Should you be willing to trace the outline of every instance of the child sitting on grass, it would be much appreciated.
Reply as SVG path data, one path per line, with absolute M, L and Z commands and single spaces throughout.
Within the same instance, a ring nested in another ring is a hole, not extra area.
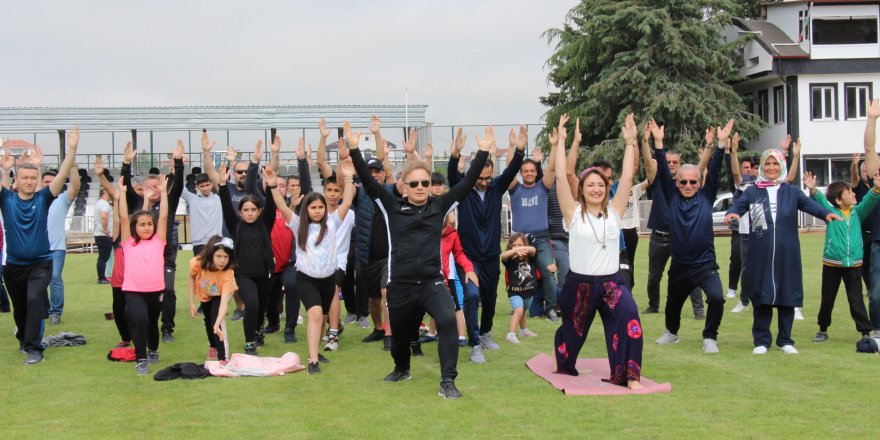
M 528 241 L 525 235 L 521 233 L 514 233 L 509 238 L 506 251 L 500 255 L 505 267 L 505 280 L 510 303 L 513 311 L 506 340 L 517 345 L 520 341 L 515 332 L 517 325 L 521 326 L 519 336 L 535 337 L 537 335 L 529 330 L 526 323 L 526 315 L 523 311 L 528 309 L 531 304 L 534 293 L 538 289 L 540 276 L 537 268 L 535 248 L 527 245 Z
M 225 332 L 225 318 L 229 301 L 238 288 L 235 281 L 234 272 L 236 265 L 233 240 L 229 238 L 224 238 L 219 235 L 215 235 L 209 239 L 199 255 L 190 260 L 189 291 L 190 314 L 193 319 L 198 319 L 198 307 L 194 304 L 197 296 L 203 311 L 205 328 L 209 344 L 207 360 L 219 360 L 222 366 L 226 363 L 228 354 L 228 345 Z
M 872 328 L 864 302 L 861 287 L 861 267 L 863 260 L 863 249 L 861 223 L 873 210 L 880 198 L 880 174 L 874 177 L 874 187 L 863 199 L 860 203 L 856 204 L 856 197 L 849 184 L 842 182 L 834 182 L 829 185 L 824 195 L 816 190 L 816 177 L 807 171 L 803 178 L 805 186 L 809 189 L 811 197 L 827 209 L 840 216 L 845 220 L 827 223 L 823 257 L 821 303 L 818 318 L 819 331 L 812 342 L 825 342 L 828 338 L 827 329 L 831 323 L 831 315 L 841 280 L 844 282 L 850 307 L 850 314 L 863 338 L 868 336 Z

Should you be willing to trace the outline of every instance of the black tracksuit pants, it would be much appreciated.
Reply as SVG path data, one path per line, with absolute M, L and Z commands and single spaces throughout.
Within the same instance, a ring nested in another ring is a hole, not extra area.
M 124 291 L 125 297 L 125 311 L 135 349 L 136 359 L 141 360 L 147 359 L 147 350 L 157 351 L 159 343 L 159 332 L 158 323 L 162 305 L 159 298 L 163 291 L 155 292 L 132 292 Z
M 392 281 L 387 286 L 387 299 L 391 329 L 394 335 L 391 350 L 396 370 L 405 371 L 410 369 L 411 343 L 416 340 L 418 332 L 411 331 L 419 326 L 419 321 L 425 311 L 431 315 L 437 323 L 438 343 L 438 351 L 441 367 L 441 379 L 455 379 L 457 375 L 458 348 L 458 332 L 453 302 L 446 284 L 440 276 L 422 283 L 415 284 Z
M 872 327 L 864 301 L 861 286 L 861 267 L 839 267 L 823 265 L 822 276 L 821 303 L 818 315 L 818 324 L 821 331 L 826 331 L 830 325 L 832 312 L 839 288 L 841 279 L 844 283 L 850 310 L 850 314 L 856 325 L 856 329 L 864 335 L 869 333 Z

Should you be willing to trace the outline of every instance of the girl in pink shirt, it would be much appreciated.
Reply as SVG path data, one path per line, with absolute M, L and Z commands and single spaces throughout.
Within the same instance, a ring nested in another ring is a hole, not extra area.
M 158 321 L 161 310 L 160 296 L 164 290 L 164 251 L 168 212 L 167 181 L 164 175 L 159 175 L 160 206 L 158 219 L 154 219 L 148 211 L 138 211 L 129 217 L 126 197 L 120 197 L 119 203 L 120 225 L 129 224 L 129 228 L 120 227 L 121 240 L 125 263 L 122 289 L 125 296 L 125 311 L 130 327 L 137 360 L 135 372 L 139 375 L 149 374 L 148 364 L 159 362 L 158 352 L 159 336 Z M 151 199 L 152 188 L 145 188 L 144 195 L 145 204 Z M 126 188 L 120 178 L 119 193 L 125 195 Z

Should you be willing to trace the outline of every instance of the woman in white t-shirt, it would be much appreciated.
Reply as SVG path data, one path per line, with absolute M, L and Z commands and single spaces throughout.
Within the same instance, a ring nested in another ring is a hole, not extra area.
M 566 176 L 559 174 L 556 182 L 560 206 L 569 235 L 570 271 L 558 300 L 561 311 L 562 325 L 556 332 L 554 349 L 556 359 L 557 373 L 577 375 L 576 362 L 597 310 L 603 322 L 611 376 L 603 381 L 633 389 L 643 388 L 640 382 L 643 341 L 637 306 L 623 276 L 619 274 L 619 245 L 622 216 L 629 200 L 634 172 L 633 155 L 638 131 L 632 113 L 626 117 L 622 133 L 626 146 L 619 186 L 615 196 L 609 203 L 610 183 L 598 168 L 589 168 L 583 172 L 578 182 L 577 200 L 573 197 Z M 558 130 L 558 145 L 555 158 L 558 170 L 565 167 L 565 146 L 567 114 L 562 116 Z

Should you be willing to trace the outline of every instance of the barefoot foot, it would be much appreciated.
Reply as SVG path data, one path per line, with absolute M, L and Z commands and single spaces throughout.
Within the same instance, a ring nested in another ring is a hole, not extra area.
M 630 380 L 627 385 L 630 390 L 640 390 L 646 388 L 638 381 L 634 380 Z

